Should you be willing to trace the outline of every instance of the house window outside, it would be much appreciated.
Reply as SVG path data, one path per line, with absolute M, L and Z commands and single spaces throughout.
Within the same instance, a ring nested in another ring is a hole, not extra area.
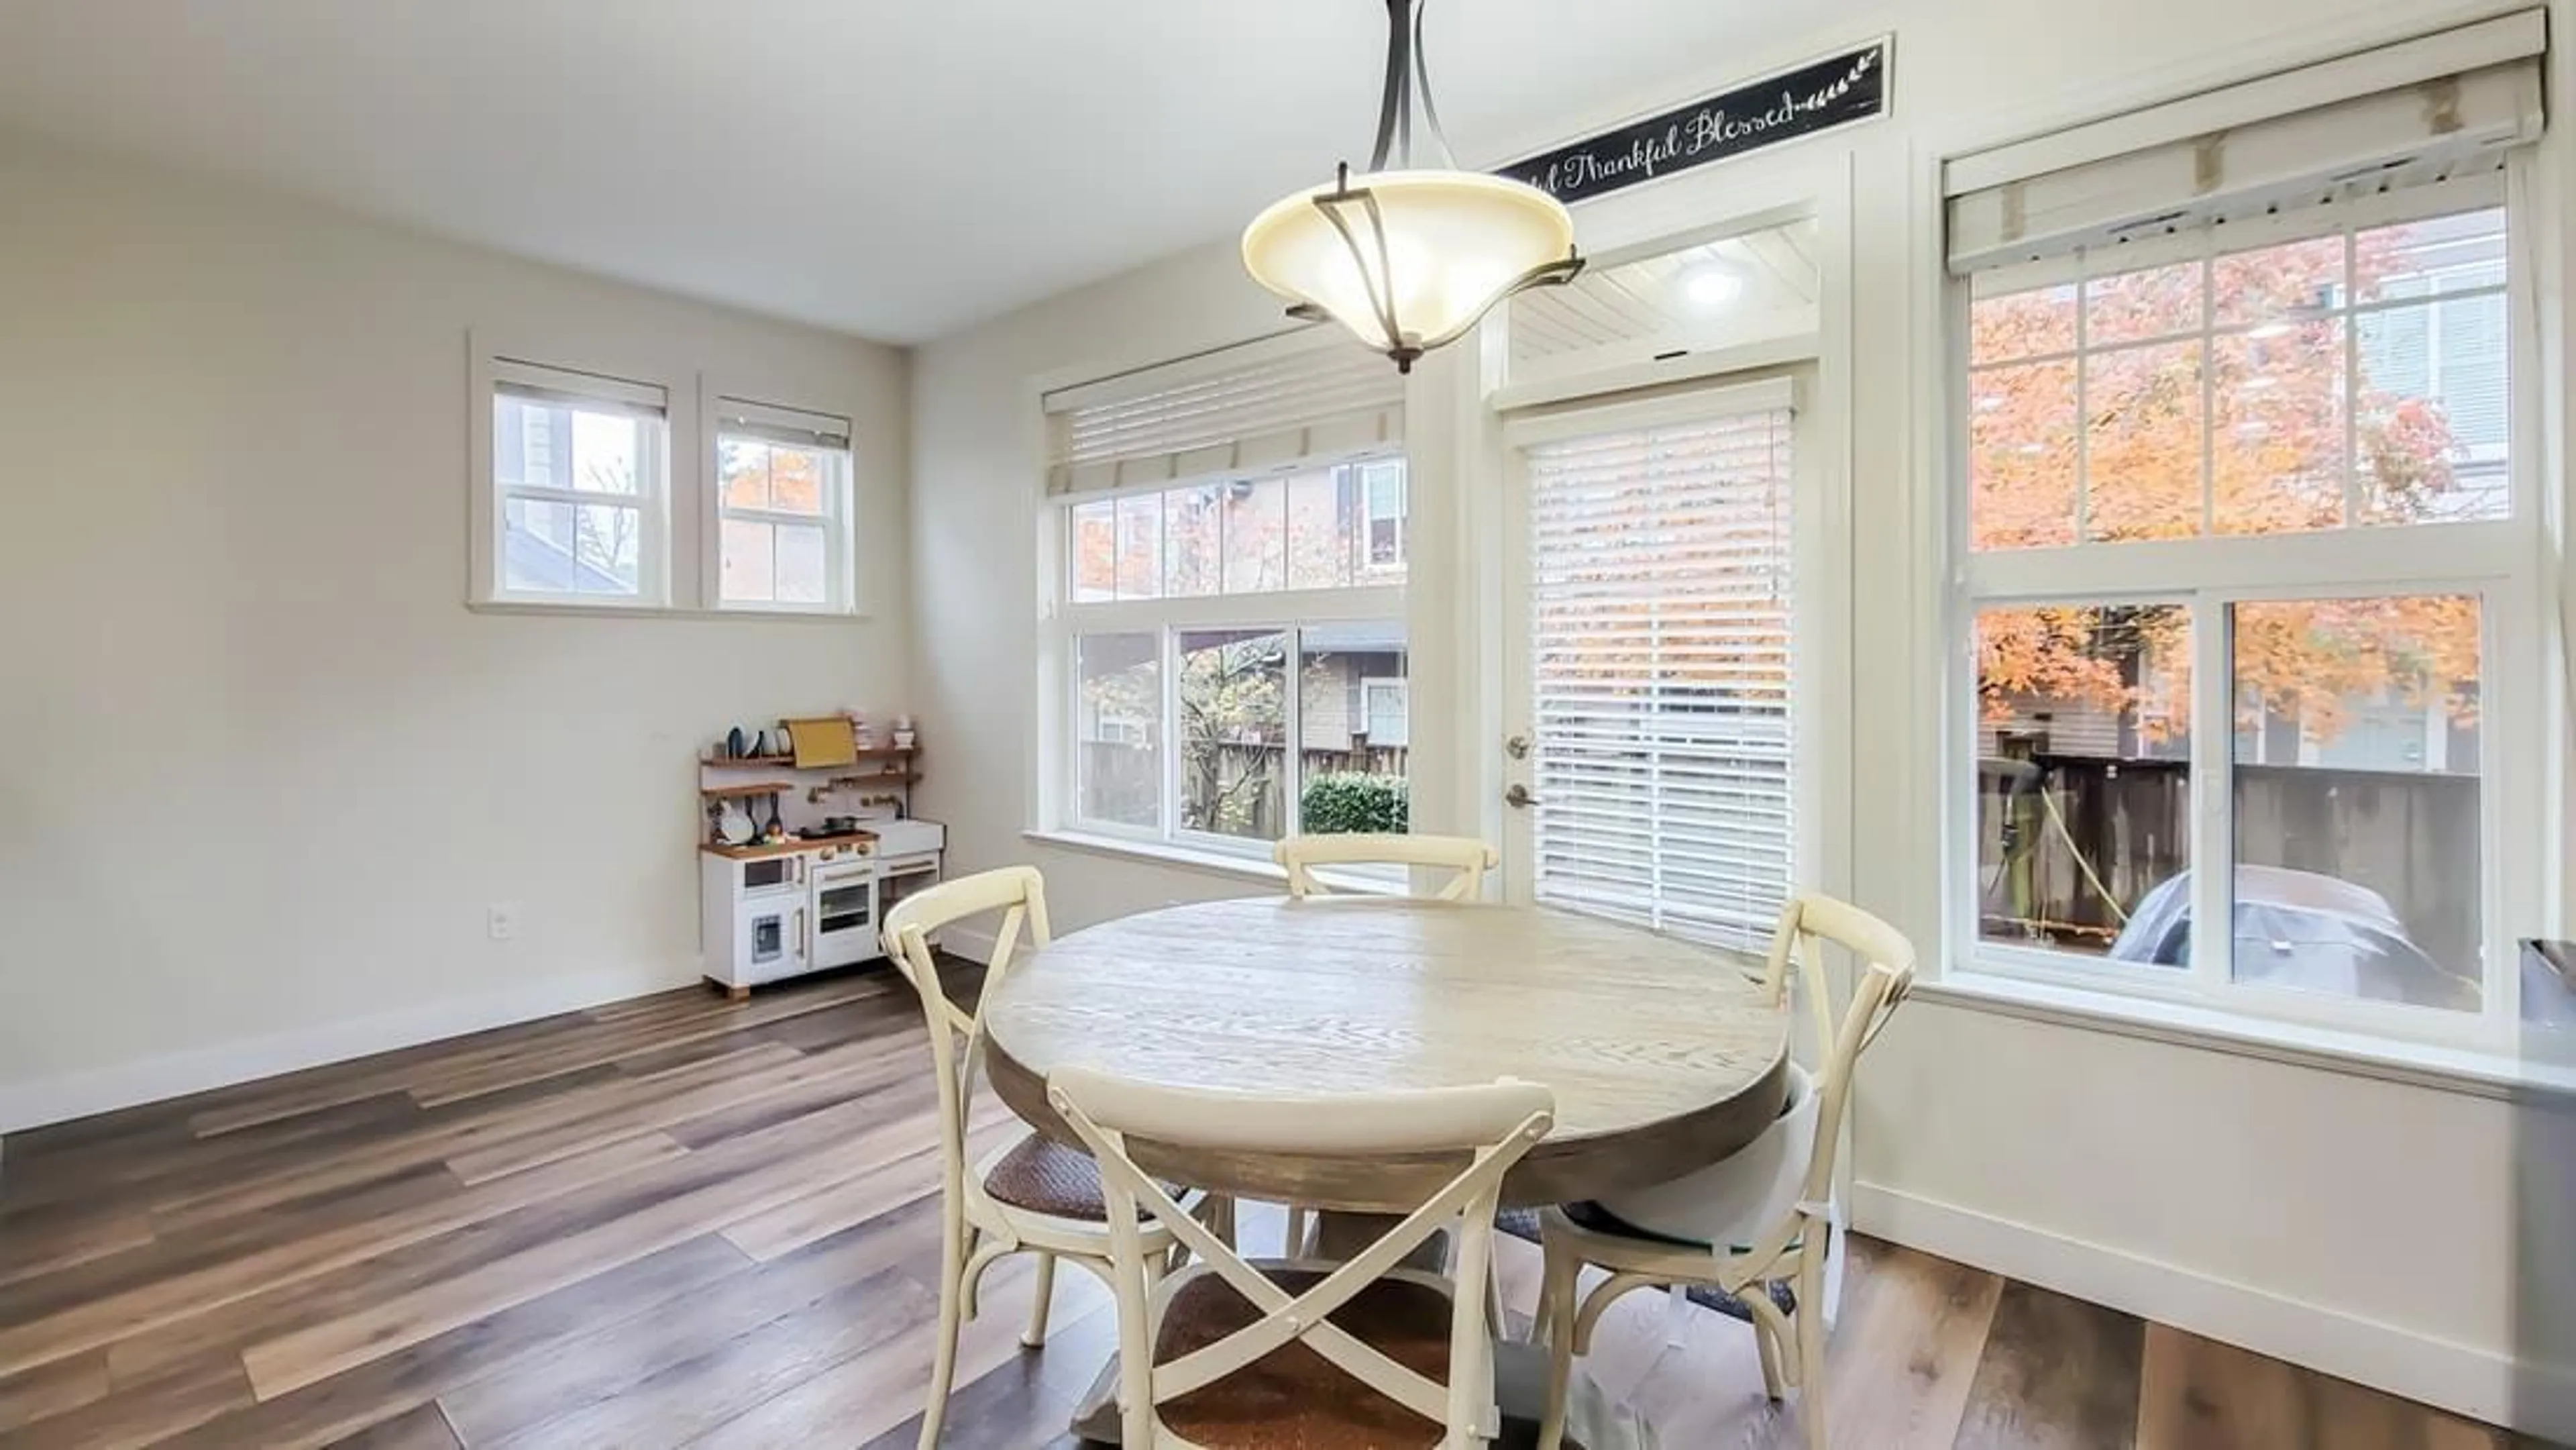
M 2513 481 L 2506 211 L 2444 188 L 2350 222 L 2323 208 L 2306 233 L 2230 243 L 2222 227 L 2203 234 L 2198 254 L 2125 262 L 2121 254 L 1977 275 L 1968 306 L 1963 371 L 1966 553 L 1960 614 L 1973 664 L 1965 719 L 1973 806 L 1958 813 L 1968 956 L 1982 969 L 2060 977 L 2399 1035 L 2472 1036 L 2506 962 L 2491 911 L 2504 867 L 2488 844 L 2496 797 L 2488 770 L 2499 625 L 2533 596 L 2534 510 L 2517 505 Z
M 721 608 L 843 613 L 853 610 L 851 464 L 848 421 L 727 399 L 719 401 L 716 441 L 717 602 Z
M 659 387 L 501 360 L 492 366 L 492 599 L 513 602 L 636 606 L 661 604 L 667 570 L 664 539 L 668 477 L 667 397 Z
M 1061 510 L 1065 558 L 1062 617 L 1073 685 L 1067 823 L 1081 829 L 1234 853 L 1266 853 L 1268 843 L 1300 830 L 1353 829 L 1344 819 L 1403 829 L 1407 743 L 1401 696 L 1406 668 L 1401 559 L 1372 563 L 1370 481 L 1395 477 L 1396 526 L 1401 529 L 1401 460 L 1381 460 L 1072 501 Z
M 1406 476 L 1400 464 L 1371 466 L 1362 471 L 1367 511 L 1365 565 L 1371 570 L 1402 570 L 1406 560 L 1405 524 L 1407 513 Z

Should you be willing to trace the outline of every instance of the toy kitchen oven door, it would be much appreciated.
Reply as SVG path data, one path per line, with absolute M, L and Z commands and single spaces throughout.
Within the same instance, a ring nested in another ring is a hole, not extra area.
M 851 965 L 875 959 L 883 954 L 877 937 L 879 864 L 868 856 L 814 864 L 810 871 L 812 916 L 811 965 L 815 970 Z

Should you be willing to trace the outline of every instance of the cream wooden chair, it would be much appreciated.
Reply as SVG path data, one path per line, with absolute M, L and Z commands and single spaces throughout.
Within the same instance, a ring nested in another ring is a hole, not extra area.
M 1120 1442 L 1134 1450 L 1248 1450 L 1291 1445 L 1310 1450 L 1436 1444 L 1446 1450 L 1485 1445 L 1498 1433 L 1486 1292 L 1495 1209 L 1504 1173 L 1551 1129 L 1554 1101 L 1546 1089 L 1524 1083 L 1333 1097 L 1285 1098 L 1152 1086 L 1069 1068 L 1049 1078 L 1050 1102 L 1095 1153 L 1107 1192 L 1118 1298 Z M 1340 1265 L 1256 1268 L 1197 1221 L 1127 1155 L 1128 1135 L 1157 1143 L 1249 1154 L 1454 1155 L 1464 1165 L 1375 1243 Z M 1455 1283 L 1398 1265 L 1444 1228 L 1459 1235 Z M 1202 1261 L 1165 1277 L 1149 1228 L 1175 1236 Z
M 1791 1105 L 1769 1132 L 1726 1161 L 1678 1183 L 1609 1205 L 1616 1217 L 1598 1217 L 1586 1207 L 1548 1209 L 1541 1215 L 1544 1270 L 1538 1321 L 1550 1349 L 1551 1375 L 1540 1450 L 1558 1450 L 1571 1368 L 1610 1303 L 1636 1289 L 1711 1284 L 1746 1305 L 1756 1334 L 1766 1393 L 1777 1401 L 1785 1384 L 1798 1386 L 1805 1439 L 1811 1450 L 1824 1450 L 1825 1273 L 1834 1238 L 1833 1178 L 1837 1148 L 1858 1060 L 1911 989 L 1916 955 L 1906 938 L 1886 923 L 1852 906 L 1822 896 L 1804 896 L 1784 908 L 1770 951 L 1766 979 L 1775 1001 L 1788 1006 L 1797 976 L 1805 979 L 1821 1052 L 1814 1078 L 1794 1066 Z M 1837 1023 L 1820 942 L 1846 947 L 1862 968 L 1852 1001 Z M 1585 1267 L 1607 1269 L 1610 1276 L 1586 1294 L 1577 1293 Z M 1794 1307 L 1785 1313 L 1770 1295 L 1771 1284 L 1789 1283 Z
M 1287 871 L 1289 894 L 1297 899 L 1330 891 L 1312 876 L 1314 866 L 1373 864 L 1447 869 L 1456 873 L 1435 895 L 1435 900 L 1473 900 L 1481 894 L 1484 875 L 1499 863 L 1495 850 L 1481 841 L 1470 838 L 1401 834 L 1326 834 L 1291 836 L 1274 846 L 1274 859 Z
M 1484 842 L 1473 838 L 1382 833 L 1296 835 L 1274 845 L 1274 860 L 1286 870 L 1289 895 L 1297 899 L 1331 894 L 1330 888 L 1313 877 L 1313 867 L 1337 865 L 1397 865 L 1450 870 L 1453 874 L 1431 898 L 1448 901 L 1476 900 L 1482 893 L 1484 874 L 1498 865 L 1498 853 Z M 1304 1253 L 1313 1218 L 1304 1208 L 1289 1207 L 1284 1230 L 1285 1249 L 1291 1256 Z
M 1002 912 L 983 989 L 987 995 L 1006 977 L 1024 924 L 1033 948 L 1051 940 L 1041 878 L 1036 869 L 1020 865 L 968 876 L 912 894 L 886 913 L 881 932 L 888 953 L 919 994 L 927 1020 L 938 1093 L 944 1191 L 939 1324 L 932 1381 L 918 1442 L 926 1450 L 937 1443 L 953 1378 L 960 1325 L 976 1314 L 980 1277 L 1000 1258 L 1019 1251 L 1038 1255 L 1034 1305 L 1021 1342 L 1033 1347 L 1044 1343 L 1056 1260 L 1070 1261 L 1112 1282 L 1110 1211 L 1095 1164 L 1083 1153 L 1030 1132 L 970 1169 L 965 1157 L 969 1115 L 982 1052 L 983 1018 L 959 1008 L 942 985 L 929 934 L 961 919 Z M 1174 1242 L 1166 1228 L 1136 1225 L 1130 1208 L 1127 1237 L 1144 1251 L 1169 1252 Z

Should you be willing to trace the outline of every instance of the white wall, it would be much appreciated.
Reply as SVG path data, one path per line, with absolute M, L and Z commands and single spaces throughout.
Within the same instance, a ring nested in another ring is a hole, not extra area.
M 1910 1008 L 1872 1061 L 1855 1128 L 1863 1225 L 1963 1258 L 2495 1420 L 2512 1414 L 2512 1116 L 2487 1098 L 1927 1002 Z M 1634 97 L 1631 113 L 1675 103 L 1759 69 L 1893 29 L 1897 119 L 1717 167 L 1578 210 L 1585 241 L 1723 220 L 1752 198 L 1806 189 L 1847 208 L 1851 262 L 1839 319 L 1829 307 L 1823 374 L 1847 385 L 1851 665 L 1871 704 L 1848 766 L 1851 820 L 1831 823 L 1848 852 L 1846 888 L 1929 943 L 1939 939 L 1936 577 L 1943 472 L 1924 441 L 1943 386 L 1933 345 L 1942 293 L 1933 174 L 1939 156 L 2414 33 L 2503 7 L 2292 0 L 2253 9 L 2224 0 L 2084 7 L 2025 0 L 1903 0 L 1881 18 L 1761 55 L 1726 57 Z M 957 866 L 1036 861 L 1064 928 L 1173 900 L 1255 889 L 1253 883 L 1027 842 L 1037 583 L 1029 521 L 1039 493 L 1036 380 L 1067 381 L 1217 346 L 1276 328 L 1273 303 L 1240 276 L 1230 241 L 1208 247 L 934 343 L 915 358 L 916 694 L 944 733 L 950 766 L 925 787 L 924 809 L 950 821 Z M 1490 821 L 1477 789 L 1493 740 L 1469 705 L 1490 689 L 1474 580 L 1452 566 L 1471 541 L 1437 536 L 1460 512 L 1441 501 L 1417 530 L 1413 654 L 1417 773 L 1434 777 L 1416 813 L 1432 825 Z M 1409 417 L 1420 487 L 1490 491 L 1470 422 L 1429 409 L 1455 361 L 1431 367 Z M 1528 132 L 1490 150 L 1514 155 L 1617 117 L 1532 114 Z M 2393 1272 L 2392 1256 L 2437 1245 L 2431 1272 Z M 2556 33 L 2576 35 L 2559 0 Z
M 285 202 L 72 154 L 0 144 L 0 1129 L 688 981 L 696 974 L 694 752 L 728 725 L 846 706 L 906 708 L 905 357 L 895 350 L 507 259 Z M 854 418 L 868 622 L 541 618 L 466 611 L 467 328 L 498 329 L 656 368 L 783 380 L 798 404 Z M 484 913 L 494 901 L 518 906 L 518 939 L 489 941 Z

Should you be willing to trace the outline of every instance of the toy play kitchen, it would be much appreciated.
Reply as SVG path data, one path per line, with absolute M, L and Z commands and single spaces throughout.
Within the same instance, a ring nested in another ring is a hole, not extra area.
M 740 998 L 757 985 L 882 958 L 877 925 L 894 900 L 941 877 L 945 827 L 910 817 L 910 787 L 917 778 L 913 724 L 902 718 L 886 744 L 862 717 L 847 714 L 790 719 L 756 730 L 733 729 L 700 760 L 700 797 L 709 824 L 701 848 L 701 949 L 705 975 Z

